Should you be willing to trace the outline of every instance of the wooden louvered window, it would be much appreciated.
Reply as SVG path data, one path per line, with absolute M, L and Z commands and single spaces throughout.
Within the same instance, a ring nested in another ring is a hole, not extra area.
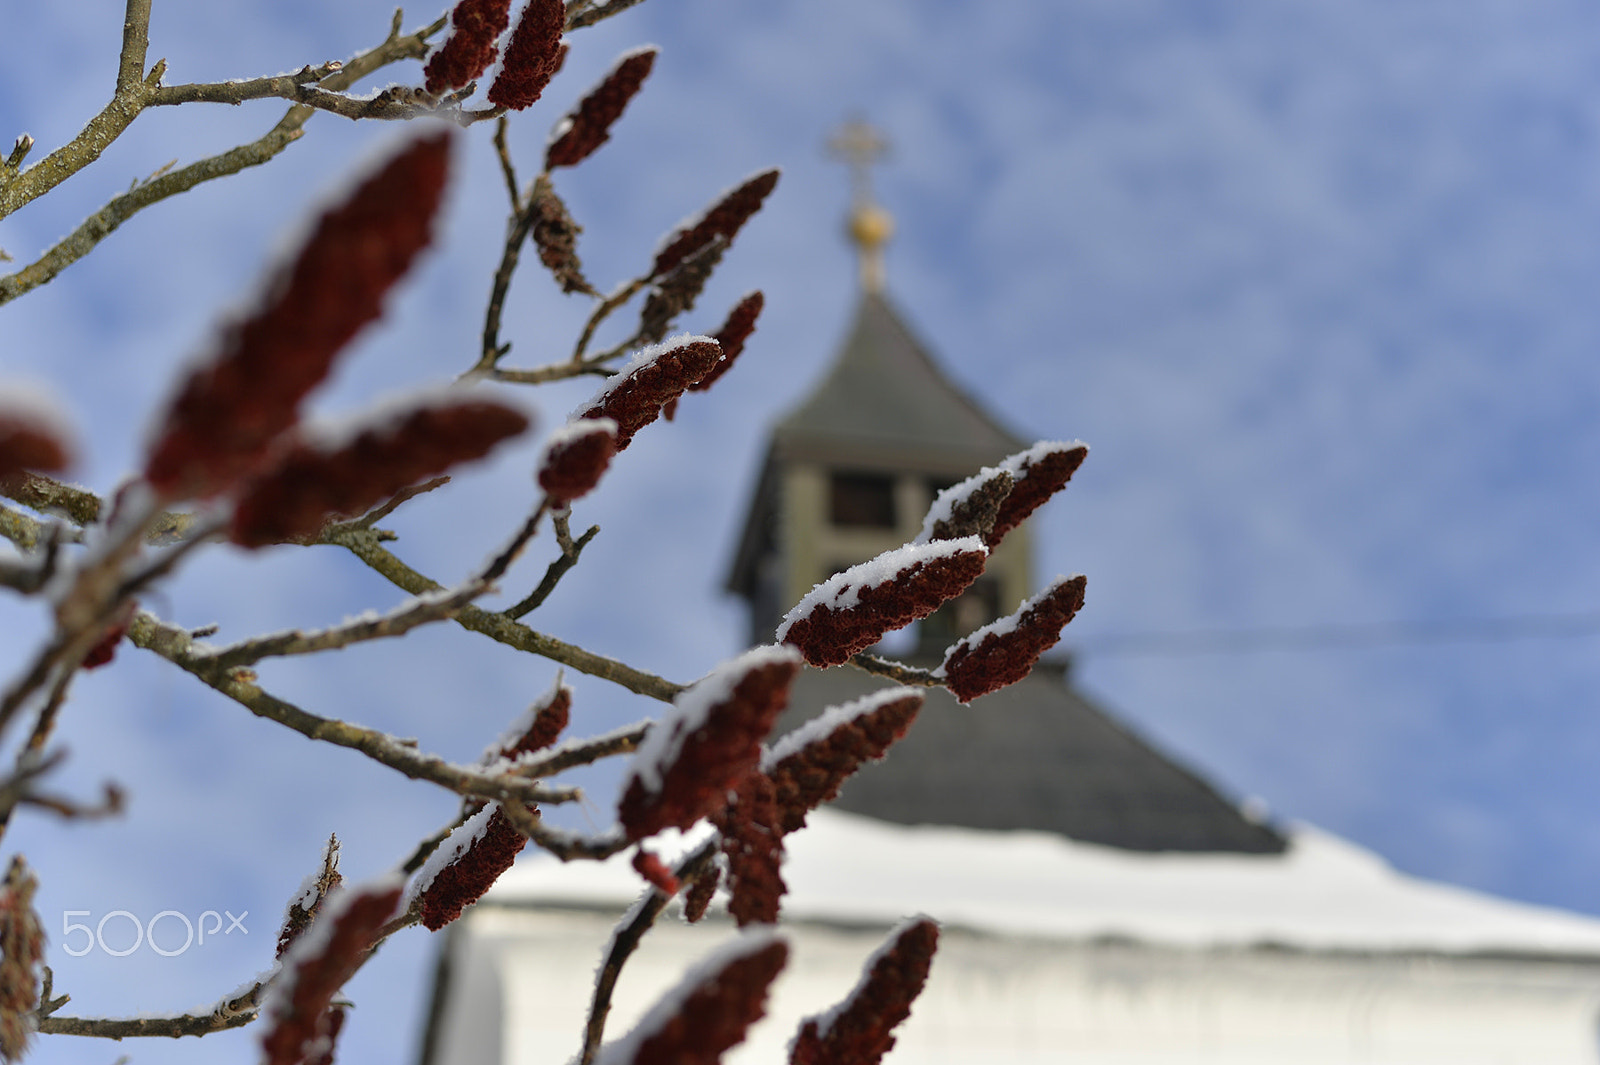
M 830 521 L 837 526 L 893 529 L 897 525 L 894 501 L 894 479 L 888 475 L 854 472 L 834 471 L 830 481 Z

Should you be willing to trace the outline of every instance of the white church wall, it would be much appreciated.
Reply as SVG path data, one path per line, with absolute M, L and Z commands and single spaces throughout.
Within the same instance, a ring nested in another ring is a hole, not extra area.
M 1065 1061 L 1129 1065 L 1326 1063 L 1380 1065 L 1560 1065 L 1599 1062 L 1600 964 L 1539 959 L 1310 952 L 1270 949 L 1182 949 L 1113 942 L 1073 942 L 986 934 L 947 927 L 926 989 L 886 1062 L 896 1065 L 1035 1065 Z M 434 1061 L 454 1065 L 561 1065 L 575 1056 L 591 985 L 574 974 L 592 974 L 617 916 L 610 911 L 482 906 L 459 925 L 446 1016 Z M 785 1062 L 786 1044 L 803 1016 L 828 1008 L 846 994 L 887 929 L 804 922 L 786 926 L 793 947 L 789 967 L 777 983 L 767 1019 L 726 1060 L 732 1065 Z M 692 961 L 734 932 L 715 917 L 694 928 L 665 917 L 630 961 L 618 985 L 608 1033 L 621 1036 Z

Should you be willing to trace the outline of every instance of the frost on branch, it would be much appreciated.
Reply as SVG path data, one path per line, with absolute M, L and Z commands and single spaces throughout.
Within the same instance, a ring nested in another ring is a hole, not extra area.
M 890 747 L 906 734 L 925 701 L 923 695 L 912 688 L 889 688 L 832 708 L 781 738 L 763 757 L 761 769 L 774 782 L 779 831 L 786 835 L 805 826 L 807 812 L 836 797 L 842 784 L 863 765 L 882 759 Z
M 280 973 L 271 985 L 261 1011 L 267 1029 L 263 1039 L 266 1065 L 293 1065 L 321 1053 L 332 1037 L 330 1005 L 334 995 L 359 967 L 376 940 L 377 933 L 393 914 L 402 891 L 400 879 L 391 877 L 335 895 L 307 933 L 298 938 L 282 958 Z
M 740 782 L 731 801 L 713 819 L 721 837 L 723 853 L 727 859 L 730 896 L 729 911 L 740 928 L 752 924 L 776 924 L 779 915 L 781 899 L 787 888 L 779 873 L 784 854 L 773 781 L 760 771 L 750 773 Z
M 419 907 L 422 925 L 435 932 L 458 918 L 467 906 L 477 901 L 512 864 L 528 840 L 507 818 L 499 803 L 492 803 L 453 831 L 434 852 L 418 872 L 410 893 Z
M 912 1004 L 923 989 L 938 942 L 938 924 L 923 916 L 904 923 L 891 933 L 891 939 L 867 962 L 863 977 L 845 1000 L 827 1013 L 804 1020 L 790 1048 L 790 1065 L 876 1065 L 896 1043 L 891 1032 L 909 1016 Z
M 657 255 L 651 271 L 651 277 L 661 277 L 678 266 L 683 260 L 705 248 L 719 238 L 731 242 L 748 219 L 759 210 L 765 199 L 775 187 L 780 173 L 777 169 L 769 169 L 754 176 L 728 192 L 703 214 L 693 221 L 683 225 L 668 239 Z
M 644 47 L 626 53 L 598 85 L 585 96 L 575 111 L 562 119 L 554 129 L 545 157 L 545 170 L 576 166 L 608 140 L 610 128 L 621 115 L 652 69 L 657 53 L 655 47 Z
M 676 987 L 666 993 L 627 1036 L 601 1049 L 594 1065 L 716 1065 L 726 1051 L 744 1041 L 748 1028 L 764 1015 L 768 988 L 788 960 L 788 944 L 772 930 L 748 930 L 695 966 Z
M 311 924 L 326 902 L 344 881 L 338 870 L 339 842 L 336 835 L 330 835 L 324 854 L 321 869 L 306 878 L 287 906 L 274 956 L 281 959 L 288 949 Z
M 800 656 L 790 649 L 770 646 L 753 649 L 722 665 L 677 697 L 669 711 L 654 724 L 637 750 L 625 778 L 618 815 L 628 838 L 638 840 L 670 827 L 684 830 L 727 804 L 727 791 L 758 766 L 762 741 L 787 704 L 788 690 L 800 667 Z
M 971 633 L 947 649 L 943 663 L 935 673 L 962 704 L 1025 678 L 1043 653 L 1058 642 L 1061 631 L 1083 606 L 1087 579 L 1081 575 L 1069 578 L 1057 578 L 1047 589 L 1022 604 L 1018 611 Z
M 510 0 L 461 0 L 450 13 L 451 32 L 444 42 L 431 56 L 424 67 L 425 87 L 428 92 L 436 95 L 465 86 L 481 75 L 494 60 L 497 40 L 509 25 Z
M 529 0 L 505 49 L 500 72 L 486 94 L 490 104 L 512 110 L 522 110 L 536 102 L 551 79 L 559 70 L 565 58 L 566 47 L 561 40 L 565 19 L 563 0 Z
M 1007 534 L 1066 484 L 1086 457 L 1089 448 L 1080 442 L 1040 442 L 1029 449 L 1005 459 L 998 468 L 1013 476 L 1015 484 L 1001 505 L 992 530 L 985 538 L 991 548 L 997 546 Z
M 37 880 L 20 855 L 13 857 L 0 890 L 0 1059 L 11 1063 L 23 1057 L 34 1030 L 33 1011 L 38 1002 L 38 969 L 43 957 L 44 935 L 32 902 L 38 887 Z
M 587 494 L 597 485 L 617 450 L 617 423 L 609 418 L 585 418 L 570 422 L 553 432 L 544 445 L 536 465 L 538 483 L 554 506 L 563 506 Z
M 71 460 L 70 435 L 54 404 L 44 397 L 33 395 L 32 390 L 10 385 L 0 400 L 0 481 L 25 471 L 56 472 L 68 466 Z
M 673 400 L 711 371 L 722 354 L 716 340 L 701 336 L 682 336 L 642 349 L 635 354 L 627 367 L 610 379 L 588 403 L 573 413 L 573 420 L 607 418 L 616 423 L 616 450 L 625 449 L 639 430 L 659 417 L 664 405 Z
M 320 219 L 295 258 L 273 277 L 259 306 L 224 330 L 214 358 L 193 370 L 183 383 L 155 435 L 144 476 L 166 499 L 214 495 L 254 470 L 276 438 L 296 423 L 300 402 L 328 373 L 335 357 L 363 327 L 381 316 L 383 298 L 432 239 L 432 224 L 445 184 L 451 139 L 447 130 L 414 140 Z
M 527 417 L 511 407 L 484 400 L 447 400 L 411 408 L 359 431 L 351 440 L 331 447 L 298 440 L 276 459 L 272 467 L 247 485 L 237 505 L 230 528 L 231 541 L 251 548 L 314 535 L 331 516 L 354 516 L 421 480 L 460 463 L 483 457 L 498 443 L 527 429 Z
M 785 617 L 776 634 L 778 641 L 796 646 L 813 666 L 836 666 L 876 643 L 885 635 L 931 613 L 944 602 L 962 593 L 982 572 L 989 552 L 979 537 L 972 537 L 903 546 L 843 571 L 814 587 Z

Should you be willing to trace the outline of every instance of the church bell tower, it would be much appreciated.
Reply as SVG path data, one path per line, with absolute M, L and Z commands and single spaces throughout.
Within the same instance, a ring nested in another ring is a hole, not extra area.
M 868 167 L 883 157 L 887 146 L 867 125 L 852 121 L 829 144 L 835 155 L 850 164 L 855 192 L 846 230 L 858 253 L 861 286 L 851 324 L 829 370 L 812 392 L 773 427 L 764 465 L 726 587 L 750 602 L 750 643 L 769 643 L 784 611 L 830 575 L 906 543 L 916 536 L 935 494 L 1028 445 L 950 381 L 885 296 L 883 251 L 893 232 L 893 219 L 872 197 Z M 914 657 L 940 656 L 957 638 L 1010 611 L 1033 592 L 1027 526 L 1012 532 L 991 557 L 985 575 L 964 595 L 918 625 Z

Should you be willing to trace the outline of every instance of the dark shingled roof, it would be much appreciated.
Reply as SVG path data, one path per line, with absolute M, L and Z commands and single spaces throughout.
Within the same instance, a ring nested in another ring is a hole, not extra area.
M 897 465 L 912 462 L 973 472 L 1025 447 L 1026 443 L 981 409 L 941 371 L 882 295 L 864 293 L 845 343 L 823 382 L 773 429 L 774 448 L 781 455 L 822 452 L 842 454 L 868 464 L 885 457 Z
M 835 807 L 893 823 L 946 825 L 995 830 L 1030 829 L 1056 833 L 1082 841 L 1141 851 L 1278 853 L 1287 845 L 1280 833 L 1248 818 L 1204 780 L 1175 763 L 1071 688 L 1060 663 L 1042 663 L 1028 679 L 962 707 L 943 689 L 926 689 L 927 701 L 909 734 L 880 763 L 864 768 L 845 785 Z M 790 708 L 775 731 L 786 732 L 822 710 L 891 683 L 851 667 L 805 670 L 792 688 Z

